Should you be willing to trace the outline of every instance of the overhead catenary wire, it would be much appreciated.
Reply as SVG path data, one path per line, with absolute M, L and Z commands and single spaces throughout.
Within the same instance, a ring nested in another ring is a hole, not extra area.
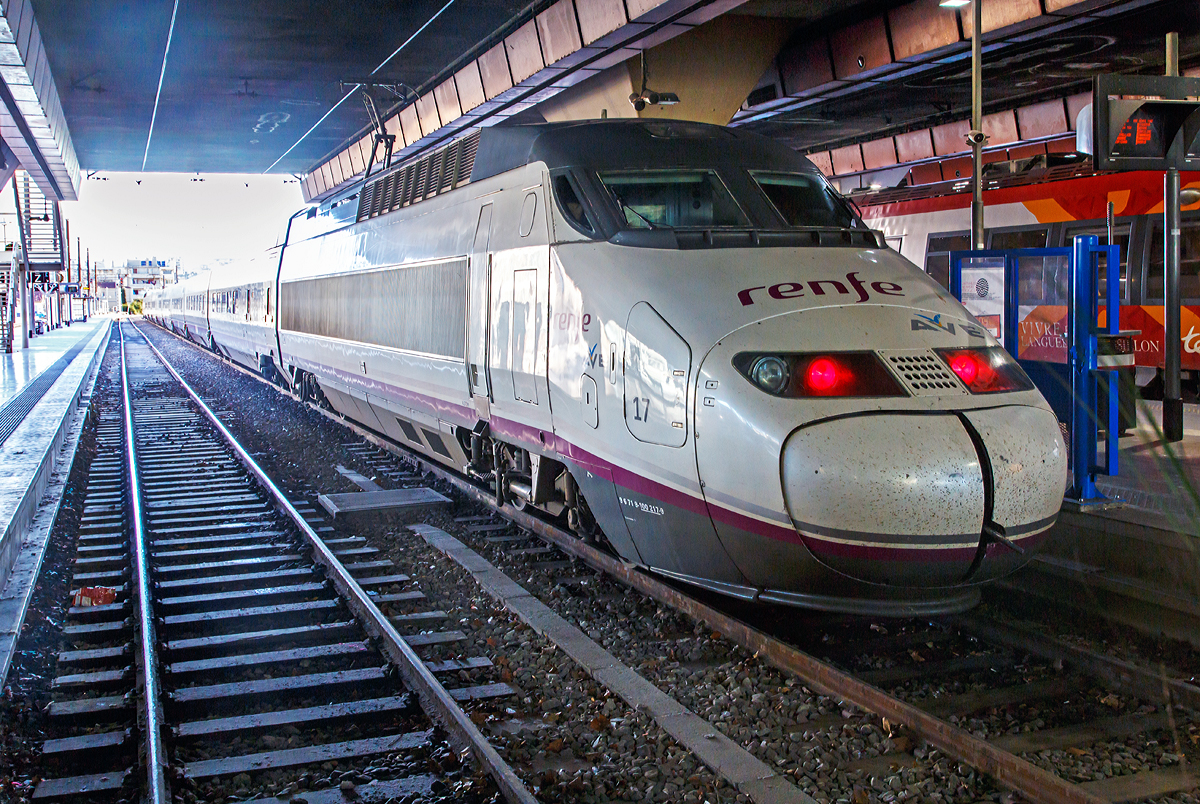
M 150 126 L 148 132 L 141 170 L 144 171 L 147 163 L 149 151 L 153 134 L 164 81 L 166 68 L 179 6 L 179 0 L 174 0 L 173 10 L 163 57 Z
M 360 82 L 350 89 L 295 142 L 262 172 L 267 173 L 286 157 L 297 147 L 337 109 L 348 99 L 363 86 Z M 374 76 L 412 42 L 419 35 L 453 5 L 456 0 L 448 0 L 445 4 L 432 16 L 415 31 L 385 59 L 371 71 L 370 76 Z

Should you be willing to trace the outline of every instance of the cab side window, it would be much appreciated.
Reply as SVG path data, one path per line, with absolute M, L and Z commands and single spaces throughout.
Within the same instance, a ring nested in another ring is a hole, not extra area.
M 567 174 L 561 174 L 553 178 L 553 189 L 558 204 L 561 211 L 571 225 L 585 235 L 593 236 L 596 230 L 590 219 L 580 194 L 577 190 L 573 181 Z

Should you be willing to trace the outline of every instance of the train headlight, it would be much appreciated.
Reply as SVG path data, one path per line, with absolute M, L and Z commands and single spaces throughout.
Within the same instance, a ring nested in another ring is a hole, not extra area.
M 982 348 L 949 348 L 936 350 L 942 359 L 972 394 L 985 394 L 1033 389 L 1033 384 L 1017 362 L 1000 347 Z
M 764 354 L 760 353 L 740 353 L 734 357 L 733 364 L 745 377 L 762 390 L 772 395 L 784 397 L 871 397 L 904 396 L 905 392 L 892 374 L 872 352 L 799 353 Z
M 750 373 L 751 379 L 761 388 L 769 393 L 778 394 L 784 391 L 790 378 L 789 366 L 782 358 L 774 356 L 760 357 L 754 361 Z

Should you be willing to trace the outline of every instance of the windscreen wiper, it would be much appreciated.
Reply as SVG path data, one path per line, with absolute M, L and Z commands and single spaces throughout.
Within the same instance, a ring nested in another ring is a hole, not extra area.
M 631 212 L 646 223 L 652 231 L 661 227 L 654 223 L 644 215 L 628 204 L 618 195 L 614 193 L 613 195 L 622 211 L 627 211 Z

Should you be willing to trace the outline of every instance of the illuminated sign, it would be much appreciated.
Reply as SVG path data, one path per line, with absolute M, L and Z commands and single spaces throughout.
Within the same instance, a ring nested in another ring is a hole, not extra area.
M 1200 78 L 1143 76 L 1103 75 L 1095 78 L 1093 98 L 1093 127 L 1094 161 L 1097 170 L 1164 170 L 1170 167 L 1193 170 L 1200 169 Z

